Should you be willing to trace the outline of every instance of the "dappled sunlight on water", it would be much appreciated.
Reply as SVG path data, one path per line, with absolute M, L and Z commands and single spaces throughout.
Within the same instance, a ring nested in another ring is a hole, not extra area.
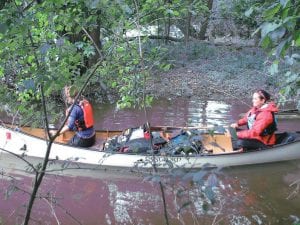
M 239 119 L 241 114 L 246 112 L 249 110 L 249 106 L 245 105 L 240 101 L 230 101 L 226 102 L 222 101 L 212 101 L 192 97 L 191 99 L 179 98 L 175 100 L 161 99 L 155 101 L 151 108 L 147 108 L 146 111 L 139 109 L 134 109 L 116 110 L 115 105 L 94 105 L 95 111 L 96 129 L 112 130 L 123 130 L 132 127 L 138 127 L 144 124 L 148 121 L 152 126 L 171 126 L 182 127 L 186 126 L 195 127 L 211 127 L 215 125 L 227 127 L 232 123 Z M 294 119 L 289 120 L 280 120 L 278 125 L 279 131 L 294 131 L 300 129 L 300 120 Z
M 135 109 L 135 110 L 129 109 L 117 111 L 114 105 L 95 106 L 95 116 L 97 123 L 95 128 L 102 129 L 125 129 L 129 127 L 137 127 L 149 121 L 153 126 L 191 126 L 195 127 L 212 126 L 216 124 L 221 125 L 228 125 L 233 119 L 230 113 L 231 107 L 228 103 L 220 101 L 209 101 L 191 98 L 192 99 L 184 99 L 168 100 L 166 99 L 156 100 L 151 108 L 147 108 L 146 113 L 142 110 Z
M 192 100 L 189 102 L 188 111 L 188 125 L 194 127 L 198 127 L 216 125 L 214 124 L 220 125 L 224 125 L 224 126 L 228 125 L 229 121 L 231 120 L 231 116 L 229 113 L 230 109 L 230 105 L 224 102 L 218 101 L 210 101 Z

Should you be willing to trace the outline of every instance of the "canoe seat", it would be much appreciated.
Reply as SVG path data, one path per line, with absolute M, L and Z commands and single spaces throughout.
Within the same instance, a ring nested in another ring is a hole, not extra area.
M 296 140 L 297 136 L 296 138 L 295 133 L 283 132 L 285 133 L 276 134 L 276 145 L 279 144 L 287 144 L 292 142 Z

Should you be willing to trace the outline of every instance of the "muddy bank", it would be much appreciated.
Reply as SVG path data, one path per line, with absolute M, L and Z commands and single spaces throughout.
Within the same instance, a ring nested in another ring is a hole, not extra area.
M 156 97 L 165 97 L 173 99 L 177 97 L 196 97 L 213 100 L 222 100 L 238 98 L 249 98 L 254 90 L 259 89 L 264 89 L 270 92 L 276 99 L 278 90 L 275 78 L 270 76 L 264 64 L 267 58 L 265 54 L 261 49 L 253 47 L 248 47 L 218 46 L 202 43 L 195 43 L 185 47 L 176 46 L 169 52 L 168 59 L 172 66 L 172 69 L 164 73 L 157 73 L 148 80 L 147 87 L 147 92 L 152 94 Z

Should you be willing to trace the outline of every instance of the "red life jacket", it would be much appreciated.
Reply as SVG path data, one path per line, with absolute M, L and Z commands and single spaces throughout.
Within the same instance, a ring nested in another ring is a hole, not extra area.
M 94 122 L 93 113 L 92 107 L 88 100 L 85 99 L 81 101 L 80 102 L 79 104 L 83 111 L 84 117 L 84 121 L 85 129 L 86 129 L 90 128 L 94 126 Z
M 275 120 L 274 113 L 278 113 L 278 109 L 275 104 L 275 103 L 271 102 L 265 105 L 265 106 L 258 109 L 254 107 L 252 107 L 244 117 L 238 121 L 238 126 L 247 125 L 248 121 L 248 117 L 250 113 L 254 116 L 254 120 L 251 129 L 239 131 L 237 134 L 238 138 L 243 139 L 256 139 L 262 142 L 267 145 L 274 145 L 276 141 L 276 139 L 274 131 L 275 131 L 277 126 Z M 266 128 L 270 129 L 269 125 L 273 127 L 271 131 L 266 132 Z

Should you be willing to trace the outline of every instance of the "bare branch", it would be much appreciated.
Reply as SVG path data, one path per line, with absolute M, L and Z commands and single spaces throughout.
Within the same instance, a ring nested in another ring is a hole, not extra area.
M 96 49 L 98 53 L 100 57 L 101 56 L 102 59 L 103 57 L 102 53 L 98 47 L 98 46 L 95 42 L 95 41 L 84 27 L 82 27 L 82 29 L 93 43 L 95 48 L 96 48 Z
M 51 135 L 50 136 L 49 124 L 47 112 L 45 99 L 43 87 L 43 84 L 41 84 L 40 87 L 42 98 L 42 105 L 44 117 L 45 125 L 45 131 L 47 135 L 46 134 L 46 138 L 50 137 Z
M 33 164 L 32 164 L 21 156 L 10 151 L 6 150 L 2 148 L 0 148 L 1 151 L 8 153 L 23 161 L 29 166 L 33 169 L 33 171 L 37 173 L 38 172 L 34 166 Z
M 55 212 L 52 202 L 52 198 L 51 196 L 51 201 L 47 200 L 49 199 L 43 198 L 48 205 L 50 206 L 52 215 L 53 215 L 58 225 L 60 225 L 61 224 L 58 219 Z

